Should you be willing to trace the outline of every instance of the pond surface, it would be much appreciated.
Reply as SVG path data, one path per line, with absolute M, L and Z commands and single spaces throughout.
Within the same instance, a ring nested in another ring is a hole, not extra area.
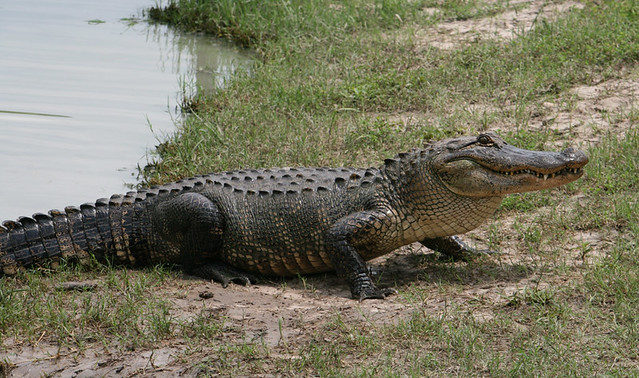
M 64 206 L 93 202 L 98 198 L 128 191 L 126 184 L 136 184 L 137 167 L 147 164 L 147 153 L 167 134 L 175 131 L 173 120 L 180 115 L 176 108 L 184 88 L 193 91 L 196 85 L 206 88 L 219 87 L 238 66 L 248 67 L 250 60 L 249 53 L 226 43 L 202 36 L 181 34 L 161 25 L 150 25 L 138 19 L 143 9 L 155 5 L 155 1 L 129 0 L 92 1 L 0 0 L 0 221 Z

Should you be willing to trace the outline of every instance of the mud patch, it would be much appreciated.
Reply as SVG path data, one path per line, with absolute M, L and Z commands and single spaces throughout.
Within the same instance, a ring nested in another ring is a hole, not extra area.
M 439 23 L 432 28 L 418 30 L 415 34 L 416 45 L 421 49 L 432 47 L 447 50 L 457 49 L 466 44 L 488 39 L 509 40 L 526 33 L 532 29 L 536 23 L 544 19 L 549 20 L 555 19 L 561 14 L 568 12 L 573 9 L 583 8 L 585 6 L 579 2 L 569 1 L 558 3 L 548 3 L 548 1 L 537 0 L 535 1 L 514 1 L 509 3 L 513 9 L 491 17 Z M 431 16 L 437 14 L 437 8 L 428 8 L 424 10 L 425 14 Z
M 134 353 L 111 353 L 107 350 L 90 348 L 81 352 L 60 347 L 48 343 L 44 343 L 35 347 L 21 347 L 13 352 L 2 357 L 8 362 L 8 376 L 19 377 L 59 376 L 66 377 L 125 376 L 141 376 L 170 377 L 188 372 L 186 368 L 175 367 L 176 357 L 183 355 L 183 350 L 178 346 L 166 347 Z
M 480 321 L 488 321 L 494 317 L 494 308 L 507 304 L 509 296 L 528 285 L 533 277 L 519 268 L 516 258 L 484 257 L 473 263 L 442 262 L 437 255 L 416 243 L 372 262 L 380 286 L 399 288 L 399 294 L 383 300 L 356 301 L 350 298 L 350 292 L 345 284 L 332 273 L 285 280 L 266 282 L 248 287 L 232 285 L 225 289 L 217 284 L 184 276 L 178 286 L 169 281 L 159 289 L 160 297 L 168 299 L 175 330 L 170 338 L 156 343 L 151 349 L 127 350 L 115 340 L 107 345 L 97 343 L 86 345 L 81 349 L 64 347 L 44 336 L 34 344 L 14 339 L 5 340 L 0 360 L 6 362 L 11 376 L 164 376 L 196 376 L 202 373 L 199 366 L 204 364 L 207 373 L 218 373 L 225 370 L 223 356 L 227 349 L 244 345 L 258 345 L 266 351 L 267 360 L 297 358 L 294 352 L 316 338 L 323 339 L 326 327 L 332 324 L 352 324 L 363 330 L 408 319 L 415 313 L 446 314 L 451 307 L 465 309 Z M 185 325 L 203 315 L 207 323 L 221 323 L 220 331 L 206 340 L 193 341 L 183 331 Z M 131 275 L 142 274 L 131 270 Z M 201 296 L 205 291 L 207 300 Z
M 639 79 L 636 72 L 628 75 L 630 77 L 609 80 L 592 85 L 582 85 L 570 90 L 562 104 L 547 102 L 543 104 L 543 109 L 529 121 L 529 125 L 532 130 L 550 129 L 567 139 L 583 141 L 590 143 L 600 142 L 601 137 L 609 133 L 618 136 L 630 130 L 639 118 L 638 98 L 639 94 Z

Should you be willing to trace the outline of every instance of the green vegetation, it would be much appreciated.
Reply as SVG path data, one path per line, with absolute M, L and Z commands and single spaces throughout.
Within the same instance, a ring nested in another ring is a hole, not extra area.
M 296 1 L 280 1 L 266 2 L 253 0 L 240 2 L 231 0 L 209 1 L 188 0 L 169 3 L 166 7 L 154 7 L 149 12 L 150 17 L 158 21 L 171 23 L 184 29 L 205 31 L 212 34 L 230 38 L 251 47 L 272 40 L 314 38 L 328 38 L 335 34 L 345 35 L 359 30 L 373 28 L 395 28 L 408 16 L 415 13 L 421 8 L 419 2 L 412 4 L 397 0 L 358 0 L 346 2 L 332 3 L 322 0 Z
M 420 42 L 415 29 L 429 25 L 434 21 L 420 12 L 422 2 L 378 1 L 352 1 L 352 9 L 320 0 L 284 2 L 243 1 L 221 2 L 183 1 L 167 6 L 167 18 L 178 25 L 219 34 L 223 25 L 243 25 L 223 28 L 225 35 L 246 40 L 247 28 L 259 36 L 247 40 L 259 53 L 260 61 L 252 75 L 239 74 L 229 88 L 198 102 L 198 116 L 187 119 L 185 126 L 162 150 L 162 161 L 151 181 L 165 181 L 204 171 L 253 166 L 369 164 L 395 151 L 411 148 L 423 140 L 473 132 L 499 124 L 518 142 L 524 140 L 524 147 L 539 147 L 553 137 L 552 131 L 528 133 L 525 126 L 542 102 L 556 100 L 569 88 L 578 83 L 589 83 L 617 75 L 620 67 L 636 60 L 639 49 L 639 22 L 634 11 L 634 2 L 607 2 L 601 5 L 590 4 L 582 10 L 574 10 L 555 22 L 539 21 L 533 31 L 507 42 L 485 40 L 450 51 L 439 50 Z M 461 5 L 445 12 L 466 12 Z M 204 7 L 213 13 L 201 12 Z
M 442 22 L 481 18 L 530 5 L 505 1 L 358 0 L 346 2 L 319 0 L 260 1 L 256 0 L 177 0 L 148 11 L 153 18 L 189 30 L 203 31 L 233 39 L 256 50 L 258 62 L 250 73 L 240 71 L 226 89 L 191 99 L 184 104 L 198 104 L 173 136 L 158 151 L 158 162 L 145 173 L 148 183 L 164 182 L 203 172 L 248 167 L 304 165 L 368 165 L 427 140 L 497 128 L 513 143 L 530 149 L 574 145 L 589 149 L 590 161 L 583 179 L 564 188 L 507 197 L 494 222 L 481 230 L 480 241 L 506 253 L 479 259 L 471 264 L 443 264 L 418 254 L 411 260 L 420 272 L 413 281 L 399 280 L 397 301 L 412 313 L 381 323 L 365 317 L 348 317 L 339 309 L 302 338 L 286 337 L 290 323 L 279 320 L 280 344 L 267 346 L 263 338 L 247 336 L 243 324 L 212 312 L 192 308 L 188 316 L 177 316 L 171 297 L 186 293 L 197 284 L 163 268 L 134 272 L 105 267 L 96 272 L 69 266 L 53 276 L 30 272 L 0 281 L 0 342 L 14 337 L 35 345 L 43 338 L 80 350 L 98 342 L 107 350 L 153 348 L 170 339 L 186 344 L 183 363 L 209 375 L 289 374 L 374 376 L 383 375 L 439 376 L 444 375 L 542 376 L 639 375 L 637 351 L 639 346 L 639 206 L 636 193 L 639 186 L 639 132 L 615 126 L 637 123 L 639 113 L 634 106 L 606 115 L 610 130 L 594 124 L 585 127 L 598 142 L 588 146 L 571 132 L 556 132 L 551 124 L 532 129 L 531 121 L 549 114 L 546 102 L 570 113 L 576 107 L 571 88 L 617 78 L 637 77 L 639 54 L 639 1 L 581 1 L 584 7 L 563 13 L 553 20 L 537 19 L 533 29 L 508 40 L 476 39 L 447 50 L 432 48 L 424 34 Z M 95 290 L 83 292 L 51 291 L 61 282 L 95 278 L 101 282 Z M 308 296 L 316 296 L 325 277 L 304 277 L 293 283 Z M 483 287 L 506 283 L 515 288 L 503 295 L 483 293 Z M 307 327 L 301 318 L 300 334 Z

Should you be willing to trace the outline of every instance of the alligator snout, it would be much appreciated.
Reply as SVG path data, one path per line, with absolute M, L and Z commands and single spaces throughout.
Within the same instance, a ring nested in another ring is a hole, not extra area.
M 563 155 L 569 160 L 574 162 L 582 166 L 586 165 L 588 162 L 588 157 L 583 151 L 574 149 L 575 148 L 570 147 L 565 149 L 560 153 Z

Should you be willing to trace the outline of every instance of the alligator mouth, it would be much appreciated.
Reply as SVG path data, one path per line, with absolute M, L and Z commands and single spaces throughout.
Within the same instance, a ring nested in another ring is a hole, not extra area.
M 491 171 L 501 175 L 512 176 L 527 174 L 535 176 L 540 179 L 546 180 L 555 178 L 556 176 L 575 175 L 580 175 L 583 173 L 583 169 L 579 167 L 575 168 L 564 168 L 560 170 L 550 173 L 546 173 L 540 172 L 530 169 L 525 169 L 510 171 L 502 171 L 494 170 L 489 168 Z

